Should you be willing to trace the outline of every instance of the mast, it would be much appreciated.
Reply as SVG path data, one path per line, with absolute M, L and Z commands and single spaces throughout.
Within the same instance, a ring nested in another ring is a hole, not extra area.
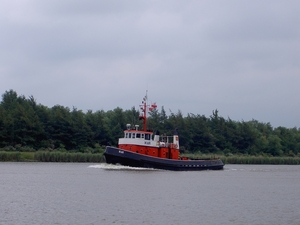
M 147 104 L 148 97 L 147 96 L 147 92 L 149 91 L 146 91 L 146 93 L 145 97 L 144 97 L 141 105 L 140 106 L 141 114 L 139 118 L 143 120 L 143 131 L 147 131 L 147 118 L 148 108 L 150 112 L 151 111 L 157 107 L 157 105 L 155 103 L 151 105 L 151 106 Z
M 146 96 L 143 98 L 142 105 L 140 105 L 141 115 L 140 114 L 140 119 L 144 120 L 143 121 L 143 130 L 146 131 L 147 131 L 147 114 L 146 116 L 147 112 L 147 90 L 146 92 Z

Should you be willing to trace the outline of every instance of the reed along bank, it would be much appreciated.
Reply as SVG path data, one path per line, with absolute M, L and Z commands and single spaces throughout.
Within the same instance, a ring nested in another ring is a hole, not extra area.
M 21 162 L 79 162 L 86 163 L 84 162 L 99 163 L 105 162 L 103 157 L 103 153 L 93 153 L 71 152 L 49 151 L 23 152 L 18 152 L 0 151 L 0 161 Z M 279 157 L 269 156 L 257 156 L 241 155 L 221 156 L 216 155 L 215 158 L 219 158 L 226 164 L 254 164 L 277 165 L 300 165 L 300 156 L 283 156 Z M 197 154 L 197 158 L 201 158 Z M 190 155 L 191 157 L 194 155 Z

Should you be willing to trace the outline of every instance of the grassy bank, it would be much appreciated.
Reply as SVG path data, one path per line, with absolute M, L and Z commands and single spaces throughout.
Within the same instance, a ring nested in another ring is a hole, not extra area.
M 20 152 L 0 151 L 0 161 L 31 162 L 90 162 L 97 163 L 104 162 L 103 153 L 104 152 L 96 153 L 67 152 L 53 151 L 47 151 L 25 152 Z M 266 156 L 260 156 L 238 155 L 233 155 L 229 156 L 208 154 L 182 154 L 185 156 L 192 158 L 202 159 L 209 158 L 219 158 L 226 164 L 257 164 L 290 165 L 300 165 L 300 157 L 298 156 L 291 157 L 285 156 L 280 157 Z
M 257 156 L 243 155 L 233 155 L 227 156 L 223 155 L 203 154 L 185 154 L 183 155 L 192 158 L 200 159 L 213 158 L 219 158 L 226 164 L 252 164 L 279 165 L 300 165 L 300 157 L 298 156 L 293 156 L 295 157 L 289 156 L 283 156 L 279 157 L 269 156 L 265 156 L 261 155 Z
M 34 152 L 12 152 L 0 151 L 0 161 L 18 161 L 16 162 L 34 161 Z
M 253 164 L 278 165 L 300 165 L 300 158 L 298 157 L 275 157 L 255 156 L 230 156 L 226 157 L 222 156 L 224 157 L 220 157 L 225 164 Z
M 0 161 L 23 162 L 96 162 L 96 163 L 100 162 L 104 162 L 103 155 L 103 153 L 87 153 L 75 152 L 71 153 L 67 152 L 52 152 L 48 151 L 26 152 L 10 152 L 0 151 Z

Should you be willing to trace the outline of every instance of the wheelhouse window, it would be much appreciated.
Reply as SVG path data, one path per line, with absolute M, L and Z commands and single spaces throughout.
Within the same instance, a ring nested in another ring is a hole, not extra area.
M 135 138 L 135 133 L 132 133 L 132 138 Z
M 145 134 L 145 140 L 150 140 L 151 136 L 150 134 Z
M 136 138 L 140 138 L 141 136 L 140 132 L 139 134 L 138 132 L 136 135 Z
M 125 138 L 128 138 L 128 133 L 126 131 L 125 136 Z

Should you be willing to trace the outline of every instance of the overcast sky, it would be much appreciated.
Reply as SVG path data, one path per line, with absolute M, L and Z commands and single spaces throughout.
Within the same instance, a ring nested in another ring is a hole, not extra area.
M 237 121 L 248 121 L 254 119 L 265 123 L 270 122 L 273 127 L 300 127 L 300 1 L 282 0 L 224 0 L 186 1 L 168 0 L 161 1 L 125 0 L 84 0 L 0 0 L 0 95 L 11 89 L 26 97 L 32 95 L 38 103 L 52 108 L 56 104 L 71 108 L 75 107 L 85 112 L 89 109 L 109 111 L 119 107 L 125 110 L 139 105 L 147 90 L 150 102 L 157 102 L 159 111 L 163 105 L 167 113 L 181 111 L 185 117 L 189 113 L 211 116 L 213 110 L 218 109 L 220 116 Z

